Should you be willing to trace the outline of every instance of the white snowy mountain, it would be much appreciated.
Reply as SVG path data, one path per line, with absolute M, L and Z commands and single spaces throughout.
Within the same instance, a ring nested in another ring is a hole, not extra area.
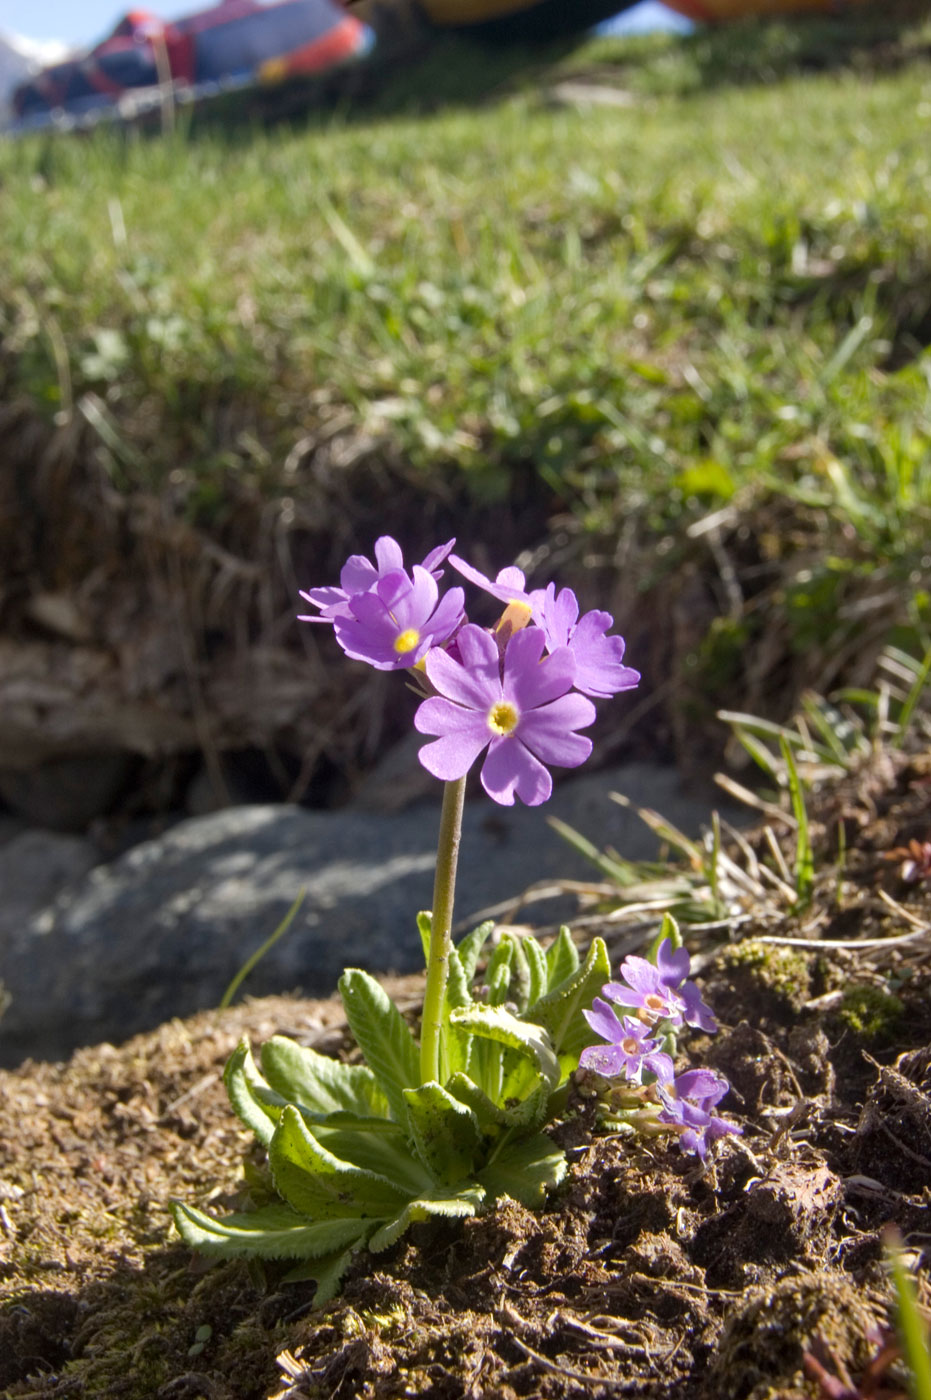
M 9 33 L 0 32 L 0 130 L 10 118 L 9 102 L 14 88 L 39 68 L 63 60 L 71 51 L 66 44 L 53 41 L 37 41 Z

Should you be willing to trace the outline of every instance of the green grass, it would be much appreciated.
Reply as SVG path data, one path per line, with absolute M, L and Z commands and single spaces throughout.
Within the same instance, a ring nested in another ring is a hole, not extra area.
M 927 633 L 931 509 L 931 247 L 927 191 L 931 170 L 931 68 L 924 56 L 929 27 L 916 23 L 897 35 L 896 61 L 886 72 L 859 30 L 752 25 L 689 40 L 599 41 L 536 59 L 529 79 L 499 57 L 476 90 L 494 89 L 498 99 L 464 106 L 461 71 L 450 102 L 433 112 L 411 112 L 438 60 L 377 99 L 389 115 L 354 108 L 304 126 L 155 140 L 102 132 L 88 139 L 33 139 L 0 147 L 4 255 L 0 268 L 0 391 L 48 417 L 75 408 L 91 421 L 119 489 L 184 484 L 187 516 L 209 526 L 220 516 L 230 473 L 273 496 L 305 489 L 283 466 L 294 444 L 338 421 L 377 438 L 428 480 L 450 482 L 480 509 L 528 491 L 617 560 L 617 534 L 637 535 L 644 588 L 689 551 L 687 528 L 721 507 L 753 522 L 750 570 L 741 607 L 731 595 L 695 663 L 719 690 L 771 616 L 753 604 L 755 567 L 797 650 L 856 647 L 857 629 L 880 618 L 893 641 Z M 548 82 L 579 74 L 634 93 L 630 108 L 562 107 L 546 97 Z

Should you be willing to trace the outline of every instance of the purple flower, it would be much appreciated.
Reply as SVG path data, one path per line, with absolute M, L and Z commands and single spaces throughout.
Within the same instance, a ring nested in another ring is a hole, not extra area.
M 350 597 L 346 614 L 336 612 L 332 618 L 337 641 L 347 655 L 366 662 L 380 670 L 392 670 L 414 666 L 433 648 L 446 642 L 462 621 L 464 596 L 462 588 L 451 588 L 438 603 L 437 581 L 423 566 L 414 565 L 412 578 L 401 568 L 378 579 L 372 589 Z
M 606 1077 L 624 1076 L 632 1083 L 641 1084 L 644 1070 L 650 1071 L 659 1077 L 671 1078 L 673 1066 L 671 1056 L 659 1050 L 660 1040 L 651 1037 L 651 1027 L 636 1018 L 626 1017 L 621 1021 L 608 1003 L 596 997 L 591 1011 L 586 1010 L 583 1014 L 594 1031 L 608 1041 L 608 1045 L 590 1047 L 582 1051 L 579 1062 L 580 1068 L 594 1071 Z
M 609 697 L 621 691 L 633 688 L 639 683 L 640 673 L 622 664 L 625 648 L 624 639 L 619 636 L 606 636 L 608 628 L 613 625 L 613 618 L 607 612 L 592 610 L 579 617 L 579 605 L 574 593 L 568 588 L 556 593 L 555 585 L 550 583 L 545 591 L 540 612 L 548 652 L 563 646 L 571 647 L 576 664 L 575 687 L 584 693 L 596 697 Z
M 672 1027 L 681 1027 L 683 1023 L 703 1029 L 710 1033 L 717 1031 L 717 1024 L 711 1011 L 704 1002 L 696 985 L 686 980 L 690 965 L 689 954 L 685 948 L 673 949 L 671 939 L 663 939 L 658 949 L 656 966 L 643 957 L 629 956 L 621 963 L 620 973 L 625 982 L 610 982 L 603 989 L 604 995 L 626 1008 L 639 1008 L 640 1018 L 652 1024 L 659 1020 L 668 1020 Z
M 352 617 L 350 602 L 353 597 L 372 591 L 380 580 L 389 574 L 403 569 L 403 555 L 399 545 L 391 536 L 381 536 L 375 543 L 374 550 L 376 562 L 374 566 L 364 555 L 349 556 L 341 571 L 339 586 L 322 587 L 300 592 L 301 597 L 321 610 L 319 615 L 300 616 L 298 620 L 313 622 L 333 622 L 337 616 Z M 441 566 L 456 543 L 453 539 L 431 551 L 420 566 L 437 579 L 443 574 Z
M 476 625 L 466 624 L 456 636 L 458 659 L 440 650 L 430 651 L 425 662 L 427 676 L 439 694 L 424 701 L 416 712 L 414 724 L 420 733 L 439 736 L 420 750 L 419 759 L 431 774 L 446 781 L 462 778 L 485 747 L 489 748 L 480 777 L 487 794 L 502 805 L 513 805 L 515 795 L 528 805 L 539 805 L 550 796 L 553 782 L 544 764 L 575 768 L 591 753 L 591 741 L 573 731 L 591 725 L 596 713 L 590 701 L 571 691 L 575 669 L 570 651 L 564 647 L 543 660 L 544 637 L 538 628 L 516 632 L 508 641 L 502 662 L 494 636 Z
M 530 608 L 536 620 L 540 620 L 543 597 L 543 590 L 527 591 L 525 575 L 522 570 L 515 566 L 509 566 L 501 570 L 493 581 L 455 554 L 450 556 L 450 562 L 457 571 L 474 584 L 506 604 L 523 603 Z
M 662 1106 L 658 1121 L 674 1127 L 679 1131 L 679 1143 L 683 1150 L 693 1152 L 703 1159 L 710 1144 L 721 1136 L 741 1133 L 741 1128 L 712 1113 L 714 1108 L 730 1087 L 727 1080 L 711 1069 L 695 1069 L 666 1080 L 659 1078 L 656 1087 Z

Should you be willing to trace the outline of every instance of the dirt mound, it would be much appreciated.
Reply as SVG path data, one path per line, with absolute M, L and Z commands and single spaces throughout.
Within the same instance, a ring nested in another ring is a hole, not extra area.
M 581 1101 L 554 1132 L 571 1159 L 569 1178 L 540 1213 L 510 1203 L 465 1224 L 420 1226 L 377 1260 L 359 1255 L 340 1299 L 315 1312 L 312 1283 L 281 1285 L 286 1266 L 194 1263 L 170 1232 L 166 1203 L 173 1195 L 222 1210 L 243 1198 L 254 1158 L 244 1136 L 223 1095 L 220 1068 L 242 1032 L 260 1040 L 281 1031 L 332 1054 L 345 1048 L 342 1014 L 335 1003 L 269 999 L 167 1025 L 124 1046 L 83 1050 L 65 1065 L 28 1064 L 0 1078 L 0 1383 L 11 1397 L 207 1397 L 211 1400 L 314 1400 L 318 1396 L 569 1397 L 629 1395 L 642 1400 L 786 1400 L 828 1393 L 812 1376 L 861 1377 L 880 1347 L 890 1311 L 881 1233 L 891 1221 L 922 1248 L 931 1175 L 929 1095 L 931 880 L 906 880 L 888 852 L 918 820 L 914 804 L 925 783 L 921 759 L 888 763 L 841 795 L 824 794 L 813 824 L 822 879 L 804 925 L 761 917 L 761 937 L 713 950 L 708 932 L 691 934 L 692 951 L 704 951 L 706 994 L 726 1025 L 698 1054 L 729 1074 L 734 1089 L 724 1107 L 743 1124 L 744 1135 L 721 1144 L 707 1167 L 661 1143 L 592 1135 L 591 1101 Z M 841 885 L 826 863 L 839 811 L 853 833 Z M 871 1394 L 892 1396 L 903 1389 L 895 1364 Z M 409 1007 L 419 984 L 411 979 L 388 989 Z M 841 938 L 830 927 L 847 910 Z

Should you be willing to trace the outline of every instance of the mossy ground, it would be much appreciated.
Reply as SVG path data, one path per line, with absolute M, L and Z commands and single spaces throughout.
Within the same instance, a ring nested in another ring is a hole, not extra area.
M 729 1075 L 733 1088 L 726 1105 L 745 1133 L 720 1145 L 706 1168 L 670 1146 L 597 1135 L 584 1101 L 554 1131 L 571 1159 L 569 1179 L 538 1214 L 512 1203 L 464 1224 L 423 1226 L 378 1258 L 359 1256 L 340 1299 L 315 1311 L 312 1284 L 282 1285 L 283 1267 L 203 1266 L 172 1235 L 165 1203 L 173 1196 L 223 1210 L 239 1197 L 255 1150 L 227 1105 L 220 1078 L 223 1061 L 243 1031 L 258 1042 L 279 1030 L 336 1054 L 345 1046 L 338 1005 L 271 998 L 169 1024 L 124 1045 L 84 1048 L 66 1064 L 28 1064 L 0 1076 L 0 1390 L 3 1397 L 244 1400 L 374 1397 L 636 1397 L 640 1400 L 786 1400 L 823 1394 L 804 1370 L 806 1353 L 836 1374 L 862 1375 L 890 1318 L 881 1231 L 892 1221 L 921 1253 L 931 1169 L 931 1034 L 928 882 L 905 884 L 885 853 L 927 822 L 926 759 L 892 761 L 819 798 L 813 813 L 820 877 L 806 917 L 741 927 L 744 943 L 715 945 L 725 932 L 692 934 L 689 946 L 702 955 L 704 992 L 724 1022 L 720 1035 L 693 1048 Z M 838 810 L 857 837 L 848 844 L 844 881 L 827 867 Z M 402 1005 L 415 1006 L 418 983 L 412 978 L 390 987 Z M 778 937 L 806 937 L 813 946 L 778 957 Z M 903 1378 L 893 1368 L 875 1396 L 894 1395 Z M 874 1028 L 873 1013 L 896 998 L 896 1015 Z M 853 1004 L 869 1009 L 860 1025 L 849 1013 Z M 912 941 L 872 943 L 912 932 Z

